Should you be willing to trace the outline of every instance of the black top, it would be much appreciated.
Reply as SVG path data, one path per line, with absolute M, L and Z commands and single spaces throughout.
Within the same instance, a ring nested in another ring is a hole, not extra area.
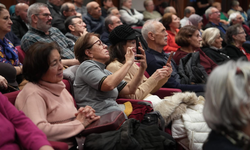
M 214 48 L 207 47 L 203 47 L 201 48 L 204 53 L 217 64 L 221 64 L 230 59 L 230 57 L 224 53 L 225 52 L 219 49 L 219 50 L 212 49 Z
M 242 57 L 243 59 L 247 60 L 247 58 L 240 49 L 233 45 L 227 45 L 224 49 L 223 47 L 223 51 L 230 57 L 230 59 L 236 60 Z M 244 48 L 246 52 L 250 54 L 250 48 L 249 50 L 250 45 L 248 44 L 243 44 L 243 48 Z

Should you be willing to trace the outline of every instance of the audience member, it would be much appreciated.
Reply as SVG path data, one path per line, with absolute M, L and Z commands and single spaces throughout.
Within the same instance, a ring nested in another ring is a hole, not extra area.
M 108 9 L 108 14 L 115 16 L 117 16 L 120 20 L 121 18 L 121 16 L 119 10 L 118 11 L 117 7 L 112 7 Z
M 171 13 L 168 13 L 164 14 L 164 15 L 162 19 L 162 23 L 166 29 L 167 35 L 168 33 L 167 38 L 167 44 L 168 45 L 164 46 L 163 50 L 168 53 L 172 51 L 176 52 L 178 48 L 180 48 L 180 46 L 178 46 L 175 42 L 175 37 L 179 31 L 180 23 L 180 19 L 175 14 Z
M 62 1 L 60 0 L 47 0 L 47 6 L 49 10 L 49 11 L 53 17 L 52 23 L 51 23 L 53 27 L 57 27 L 60 31 L 60 29 L 64 30 L 62 31 L 64 35 L 66 32 L 66 31 L 64 27 L 64 23 L 60 24 L 60 23 L 58 24 L 56 21 L 54 24 L 54 20 L 55 21 L 59 20 L 63 18 L 62 14 L 60 10 L 62 3 Z
M 228 27 L 225 25 L 221 23 L 220 22 L 220 11 L 214 7 L 210 7 L 206 10 L 205 14 L 209 21 L 209 23 L 207 23 L 204 29 L 210 28 L 211 27 L 215 27 L 219 29 L 220 30 L 220 34 L 223 40 L 222 46 L 224 47 L 226 45 L 225 41 L 225 37 L 226 31 Z
M 164 14 L 169 13 L 176 14 L 176 11 L 174 7 L 173 6 L 169 6 L 164 9 Z
M 87 31 L 90 32 L 94 32 L 100 34 L 104 33 L 103 32 L 104 26 L 104 18 L 100 15 L 102 15 L 101 8 L 100 8 L 98 3 L 93 1 L 94 2 L 89 2 L 86 7 L 87 7 L 87 15 L 82 17 L 84 18 L 83 19 L 87 26 Z
M 219 2 L 215 2 L 211 5 L 216 8 L 220 11 L 220 22 L 225 24 L 226 26 L 229 22 L 228 23 L 228 18 L 229 16 L 227 14 L 227 13 L 221 11 L 221 3 Z
M 169 3 L 165 1 L 163 1 L 163 2 L 156 6 L 155 8 L 156 12 L 157 10 L 163 17 L 164 13 L 165 8 L 169 6 Z
M 121 18 L 124 22 L 125 23 L 128 25 L 132 25 L 141 26 L 143 25 L 143 14 L 142 14 L 135 9 L 132 8 L 132 0 L 122 0 L 122 6 L 120 10 Z
M 12 92 L 18 90 L 19 90 L 17 81 L 16 80 L 16 70 L 12 65 L 8 63 L 0 62 L 0 92 L 3 93 L 7 93 Z
M 142 34 L 148 45 L 148 49 L 146 50 L 147 66 L 148 66 L 146 71 L 152 76 L 157 69 L 162 69 L 164 65 L 165 67 L 169 57 L 169 54 L 167 54 L 163 51 L 163 47 L 167 45 L 167 33 L 165 28 L 161 22 L 154 20 L 148 20 L 144 25 L 142 29 Z M 171 59 L 172 73 L 170 77 L 167 82 L 163 85 L 163 87 L 170 88 L 177 88 L 183 90 L 181 91 L 186 91 L 203 92 L 204 90 L 203 85 L 194 85 L 180 84 L 180 77 L 178 73 L 178 68 L 175 63 L 173 59 Z
M 243 28 L 246 34 L 246 40 L 250 41 L 250 31 L 249 27 L 245 24 L 244 24 L 242 15 L 238 12 L 234 12 L 236 13 L 232 13 L 229 17 L 230 26 L 231 25 L 240 24 Z
M 203 150 L 210 150 L 214 149 L 225 150 L 245 150 L 250 149 L 250 144 L 249 122 L 250 118 L 249 113 L 249 88 L 250 66 L 249 62 L 241 61 L 230 61 L 223 65 L 217 67 L 210 75 L 207 84 L 205 96 L 206 101 L 204 105 L 203 114 L 205 120 L 208 125 L 212 130 L 203 146 Z
M 48 150 L 53 150 L 53 149 L 50 145 L 50 144 L 47 140 L 46 135 L 34 125 L 34 124 L 29 118 L 25 116 L 23 112 L 19 111 L 9 102 L 7 98 L 0 93 L 0 112 L 1 128 L 0 132 L 1 136 L 0 145 L 1 149 L 5 150 L 10 149 L 14 150 L 27 149 Z
M 65 26 L 67 30 L 67 34 L 66 32 L 65 36 L 70 39 L 75 43 L 79 37 L 86 34 L 87 32 L 86 28 L 86 24 L 83 22 L 82 18 L 81 18 L 77 16 L 72 16 L 68 17 L 65 21 Z
M 21 48 L 26 52 L 29 48 L 30 46 L 39 41 L 47 42 L 49 43 L 55 41 L 60 47 L 62 51 L 61 50 L 62 63 L 65 65 L 71 66 L 72 65 L 79 64 L 79 62 L 75 59 L 74 52 L 74 43 L 63 35 L 60 31 L 60 30 L 54 27 L 51 27 L 52 16 L 46 4 L 40 3 L 34 3 L 29 7 L 27 15 L 28 17 L 29 22 L 31 26 L 29 30 L 23 37 L 21 41 Z
M 247 18 L 247 13 L 244 11 L 243 10 L 241 6 L 239 6 L 238 9 L 239 12 L 242 16 L 245 23 L 247 23 L 248 19 Z
M 81 63 L 76 72 L 76 76 L 74 82 L 74 93 L 77 106 L 84 106 L 88 105 L 93 107 L 95 110 L 97 115 L 102 115 L 114 111 L 118 110 L 122 110 L 116 102 L 118 95 L 134 94 L 138 86 L 141 81 L 146 68 L 145 62 L 141 62 L 140 68 L 136 75 L 131 82 L 127 83 L 123 80 L 128 71 L 134 63 L 134 54 L 135 48 L 131 47 L 127 48 L 125 63 L 118 71 L 113 74 L 105 69 L 105 63 L 110 60 L 109 53 L 105 44 L 103 44 L 96 34 L 92 33 L 87 33 L 84 37 L 80 37 L 77 41 L 75 47 L 75 53 L 76 57 Z M 139 60 L 136 62 L 140 62 Z
M 151 19 L 155 19 L 160 20 L 162 17 L 160 13 L 156 11 L 154 11 L 154 7 L 155 8 L 153 0 L 146 0 L 144 1 L 144 5 L 145 11 L 143 13 L 144 18 L 143 20 L 145 21 Z
M 238 12 L 239 2 L 237 0 L 233 0 L 232 2 L 231 0 L 231 8 L 227 13 L 229 17 L 232 13 Z
M 227 29 L 226 36 L 226 41 L 227 45 L 226 46 L 224 49 L 226 54 L 232 59 L 236 60 L 242 57 L 246 60 L 250 60 L 250 49 L 246 46 L 250 44 L 243 45 L 243 44 L 246 40 L 246 34 L 244 30 L 240 24 L 236 24 L 231 26 Z
M 203 16 L 203 15 L 207 9 L 211 6 L 211 0 L 196 0 L 196 8 L 197 6 L 196 12 L 198 15 Z
M 100 38 L 102 42 L 108 46 L 112 45 L 110 43 L 109 36 L 111 31 L 118 26 L 123 24 L 119 18 L 117 16 L 109 15 L 109 16 L 105 18 L 105 30 L 102 34 Z
M 0 7 L 0 62 L 11 64 L 14 67 L 16 71 L 16 75 L 18 75 L 18 83 L 21 83 L 22 79 L 22 65 L 19 60 L 18 56 L 18 52 L 16 48 L 13 45 L 5 36 L 7 33 L 11 31 L 11 27 L 12 23 L 8 10 L 6 8 Z
M 200 41 L 202 41 L 202 40 L 197 27 L 191 25 L 187 25 L 180 29 L 180 30 L 176 36 L 175 40 L 177 44 L 181 46 L 176 52 L 173 58 L 178 66 L 180 62 L 180 59 L 186 56 L 187 54 L 195 52 L 199 52 L 200 59 L 199 60 L 200 63 L 204 68 L 207 74 L 209 75 L 213 69 L 217 66 L 200 48 Z
M 73 2 L 75 6 L 75 10 L 83 16 L 87 15 L 87 9 L 85 5 L 83 4 L 84 0 L 73 0 Z
M 184 10 L 184 18 L 180 20 L 180 24 L 182 28 L 184 26 L 187 25 L 188 21 L 188 18 L 193 14 L 195 14 L 195 9 L 191 6 L 187 6 Z
M 20 39 L 11 31 L 9 32 L 4 36 L 13 44 L 14 47 L 21 45 Z
M 93 113 L 95 112 L 90 106 L 82 107 L 77 110 L 74 104 L 74 100 L 67 90 L 66 91 L 65 86 L 62 81 L 63 77 L 63 66 L 61 61 L 60 52 L 60 48 L 55 42 L 49 43 L 42 42 L 38 42 L 33 45 L 30 48 L 26 53 L 24 64 L 23 72 L 25 79 L 29 81 L 18 95 L 15 104 L 16 108 L 24 112 L 26 116 L 30 118 L 38 128 L 44 132 L 49 140 L 54 141 L 61 141 L 66 142 L 69 146 L 69 148 L 73 146 L 74 138 L 71 138 L 78 134 L 88 126 L 92 122 L 100 118 Z
M 192 14 L 188 19 L 189 22 L 185 25 L 192 25 L 198 28 L 198 29 L 200 33 L 201 36 L 203 31 L 202 29 L 203 21 L 202 23 L 203 18 L 200 16 L 196 14 Z
M 102 8 L 101 6 L 102 15 L 105 19 L 106 18 L 108 14 L 108 9 L 112 7 L 114 7 L 112 0 L 102 0 Z
M 18 3 L 15 8 L 15 15 L 11 16 L 11 19 L 13 23 L 11 28 L 12 28 L 13 33 L 20 39 L 22 38 L 24 34 L 28 31 L 28 26 L 27 11 L 29 7 L 27 4 L 23 3 Z
M 9 12 L 11 16 L 14 14 L 15 14 L 15 9 L 16 5 L 13 5 L 9 7 Z M 25 3 L 25 4 L 29 5 L 30 1 L 31 0 L 16 0 L 17 4 L 20 3 Z
M 110 40 L 112 44 L 109 49 L 110 55 L 110 62 L 107 67 L 107 70 L 112 71 L 110 72 L 114 73 L 120 69 L 125 63 L 125 58 L 126 50 L 128 47 L 132 47 L 136 48 L 136 33 L 130 26 L 126 25 L 121 25 L 113 30 L 110 34 Z M 134 94 L 125 95 L 121 95 L 121 97 L 129 98 L 131 99 L 148 100 L 152 101 L 153 105 L 156 103 L 162 101 L 159 97 L 155 95 L 151 95 L 150 93 L 154 93 L 160 89 L 168 80 L 172 72 L 171 64 L 167 64 L 167 65 L 160 69 L 158 69 L 153 73 L 151 77 L 147 78 L 144 76 Z M 127 83 L 131 82 L 136 75 L 139 69 L 138 65 L 135 62 L 128 71 L 124 79 Z M 142 50 L 141 55 L 137 55 L 135 56 L 140 58 L 141 66 L 144 62 L 146 66 L 146 58 L 144 50 L 143 52 Z M 143 47 L 138 48 L 141 50 L 142 48 Z
M 204 53 L 212 60 L 217 64 L 221 64 L 230 59 L 230 57 L 223 52 L 222 49 L 222 43 L 223 39 L 221 38 L 219 29 L 212 27 L 205 30 L 202 35 L 202 43 L 203 47 L 201 48 Z

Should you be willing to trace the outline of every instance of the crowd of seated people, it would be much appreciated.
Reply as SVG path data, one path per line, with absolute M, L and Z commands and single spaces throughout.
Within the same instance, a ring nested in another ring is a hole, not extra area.
M 15 7 L 11 6 L 10 12 L 0 4 L 0 93 L 6 93 L 18 90 L 21 82 L 27 80 L 26 84 L 17 97 L 15 105 L 17 109 L 22 111 L 45 135 L 37 131 L 37 128 L 31 129 L 44 141 L 34 146 L 41 146 L 48 145 L 47 140 L 66 142 L 70 148 L 74 149 L 75 144 L 71 137 L 76 135 L 91 123 L 100 118 L 100 116 L 116 110 L 123 111 L 126 119 L 129 115 L 124 112 L 124 107 L 116 102 L 117 97 L 149 101 L 153 104 L 164 100 L 153 94 L 162 87 L 179 89 L 183 92 L 194 92 L 198 95 L 204 95 L 213 100 L 206 92 L 210 94 L 206 87 L 207 80 L 212 81 L 209 77 L 217 67 L 228 67 L 224 64 L 231 60 L 238 61 L 236 65 L 246 63 L 250 60 L 250 33 L 248 16 L 242 9 L 238 0 L 232 0 L 231 7 L 227 14 L 221 11 L 221 3 L 208 0 L 196 0 L 197 7 L 188 6 L 183 10 L 184 18 L 180 20 L 179 11 L 165 2 L 156 7 L 153 0 L 144 0 L 142 4 L 146 11 L 140 11 L 133 8 L 133 0 L 121 0 L 121 7 L 115 7 L 112 0 L 103 0 L 99 3 L 92 1 L 84 5 L 82 0 L 75 0 L 68 2 L 53 0 L 48 0 L 46 4 L 37 2 L 30 5 L 26 0 L 19 0 Z M 75 65 L 79 65 L 75 75 L 75 79 L 73 84 L 74 98 L 67 92 L 62 81 L 64 68 Z M 210 123 L 209 116 L 204 115 L 212 130 L 208 142 L 212 142 L 215 135 L 222 134 Z M 25 54 L 25 60 L 23 65 L 19 60 L 17 45 Z M 191 82 L 198 73 L 204 81 L 200 82 Z M 184 74 L 190 78 L 190 82 L 184 82 Z M 245 74 L 242 68 L 238 75 Z M 141 37 L 141 42 L 137 42 L 137 37 Z M 160 12 L 155 9 L 161 7 Z M 207 142 L 204 147 L 209 147 Z M 143 74 L 149 74 L 148 78 Z M 75 107 L 74 99 L 78 108 Z M 202 25 L 207 20 L 207 24 Z M 135 53 L 140 50 L 140 54 Z M 209 87 L 214 86 L 209 83 Z M 196 66 L 191 65 L 195 62 Z

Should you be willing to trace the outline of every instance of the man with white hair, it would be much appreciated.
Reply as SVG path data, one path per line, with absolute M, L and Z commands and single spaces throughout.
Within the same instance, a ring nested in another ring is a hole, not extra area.
M 164 14 L 169 13 L 171 13 L 176 14 L 176 10 L 173 6 L 169 6 L 164 9 Z
M 226 46 L 225 39 L 226 29 L 227 31 L 228 26 L 220 22 L 220 12 L 217 8 L 213 7 L 209 7 L 205 12 L 205 15 L 206 17 L 209 21 L 206 25 L 204 29 L 210 28 L 211 27 L 215 27 L 219 29 L 220 30 L 220 34 L 223 40 L 222 46 L 224 47 Z
M 162 17 L 160 13 L 156 11 L 154 11 L 155 7 L 153 0 L 145 0 L 144 3 L 145 11 L 143 13 L 144 18 L 143 20 L 145 21 L 151 19 L 156 19 L 160 20 Z
M 21 47 L 25 52 L 35 43 L 39 41 L 48 42 L 48 43 L 53 42 L 55 42 L 60 46 L 61 50 L 61 56 L 63 65 L 67 65 L 69 66 L 77 64 L 79 64 L 79 61 L 75 59 L 74 50 L 74 43 L 63 35 L 59 30 L 51 25 L 52 17 L 50 12 L 46 4 L 40 3 L 34 3 L 29 7 L 28 12 L 27 14 L 30 25 L 29 31 L 24 35 L 21 41 Z
M 85 16 L 83 16 L 83 20 L 84 20 L 87 26 L 87 31 L 90 32 L 94 32 L 100 34 L 102 34 L 103 33 L 104 19 L 101 15 L 102 15 L 101 9 L 98 3 L 93 1 L 91 2 L 90 2 L 86 5 L 87 9 L 87 15 Z
M 163 47 L 167 45 L 167 37 L 168 33 L 167 33 L 165 28 L 162 23 L 156 20 L 150 20 L 146 22 L 142 28 L 141 32 L 143 37 L 146 41 L 148 45 L 148 49 L 144 52 L 146 53 L 147 65 L 148 66 L 146 71 L 151 75 L 158 69 L 159 69 L 166 65 L 167 61 L 168 61 L 169 55 L 164 52 Z M 180 77 L 177 71 L 178 69 L 173 59 L 171 59 L 172 72 L 171 76 L 168 80 L 163 86 L 163 87 L 170 88 L 177 88 L 182 90 L 183 91 L 205 92 L 204 91 L 203 85 L 194 85 L 180 84 Z
M 184 10 L 184 18 L 181 19 L 180 22 L 182 28 L 183 26 L 187 25 L 188 20 L 189 16 L 192 16 L 190 15 L 195 14 L 195 9 L 191 6 L 187 6 Z
M 27 4 L 23 3 L 18 3 L 15 7 L 15 15 L 10 17 L 12 18 L 11 19 L 13 23 L 11 27 L 12 29 L 12 30 L 16 36 L 20 39 L 22 38 L 24 34 L 28 31 L 28 26 L 27 11 L 29 7 Z

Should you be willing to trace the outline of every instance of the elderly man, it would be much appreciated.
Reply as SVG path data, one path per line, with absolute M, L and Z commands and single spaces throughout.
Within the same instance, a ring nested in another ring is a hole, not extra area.
M 195 9 L 191 6 L 187 6 L 184 10 L 184 19 L 183 17 L 180 21 L 181 27 L 185 26 L 186 24 L 187 26 L 189 16 L 192 16 L 190 15 L 195 14 Z
M 169 6 L 164 9 L 164 14 L 169 13 L 171 13 L 176 14 L 176 10 L 173 6 Z
M 160 13 L 156 11 L 154 11 L 155 6 L 154 5 L 153 0 L 145 0 L 144 3 L 145 10 L 144 13 L 143 11 L 144 21 L 151 19 L 156 19 L 160 20 L 162 17 Z
M 87 33 L 86 29 L 86 25 L 83 21 L 82 18 L 81 18 L 77 16 L 72 16 L 68 17 L 65 21 L 65 26 L 68 32 L 65 35 L 66 37 L 70 39 L 75 43 L 79 37 L 86 34 Z
M 120 20 L 121 18 L 121 16 L 119 10 L 118 11 L 117 7 L 112 7 L 108 9 L 108 14 L 115 16 L 117 16 Z
M 86 5 L 87 9 L 87 15 L 85 16 L 83 16 L 83 20 L 84 20 L 87 26 L 87 31 L 90 32 L 94 32 L 100 34 L 102 34 L 103 33 L 104 19 L 101 15 L 102 15 L 101 9 L 98 3 L 93 1 L 94 2 L 90 2 Z
M 100 38 L 102 42 L 106 44 L 108 46 L 110 46 L 111 45 L 109 39 L 109 35 L 112 30 L 116 27 L 123 24 L 120 19 L 121 18 L 116 17 L 118 16 L 109 15 L 109 16 L 105 18 L 105 30 L 101 36 L 101 38 Z
M 165 28 L 161 22 L 154 20 L 148 20 L 144 25 L 141 31 L 143 37 L 146 41 L 148 45 L 148 49 L 144 52 L 146 53 L 147 65 L 148 66 L 146 71 L 151 75 L 158 69 L 159 69 L 166 65 L 167 61 L 169 57 L 169 54 L 167 54 L 163 51 L 163 47 L 167 45 L 167 35 L 168 35 Z M 203 92 L 204 90 L 202 85 L 194 85 L 180 84 L 180 77 L 176 70 L 178 70 L 176 65 L 173 59 L 171 59 L 172 71 L 173 69 L 171 76 L 168 80 L 163 86 L 163 87 L 172 88 L 177 88 L 183 90 L 181 91 L 186 91 Z
M 29 7 L 27 15 L 28 17 L 29 22 L 31 26 L 29 30 L 23 37 L 21 41 L 21 47 L 24 51 L 28 50 L 30 46 L 39 41 L 48 42 L 55 42 L 60 46 L 61 50 L 62 63 L 69 66 L 72 65 L 79 64 L 79 62 L 75 59 L 74 50 L 74 43 L 63 35 L 58 29 L 51 26 L 52 17 L 50 12 L 46 4 L 40 3 L 34 3 Z
M 29 7 L 27 4 L 23 3 L 18 3 L 15 8 L 15 15 L 10 17 L 12 18 L 11 19 L 13 23 L 11 27 L 12 29 L 12 30 L 16 36 L 20 39 L 22 38 L 24 34 L 28 31 L 28 26 L 27 11 Z
M 220 12 L 217 8 L 213 7 L 209 7 L 206 11 L 205 13 L 206 17 L 206 18 L 210 21 L 206 24 L 205 29 L 212 27 L 215 27 L 219 29 L 220 30 L 220 34 L 223 40 L 222 45 L 224 47 L 226 46 L 225 39 L 226 29 L 227 31 L 228 26 L 224 25 L 226 24 L 220 23 Z

